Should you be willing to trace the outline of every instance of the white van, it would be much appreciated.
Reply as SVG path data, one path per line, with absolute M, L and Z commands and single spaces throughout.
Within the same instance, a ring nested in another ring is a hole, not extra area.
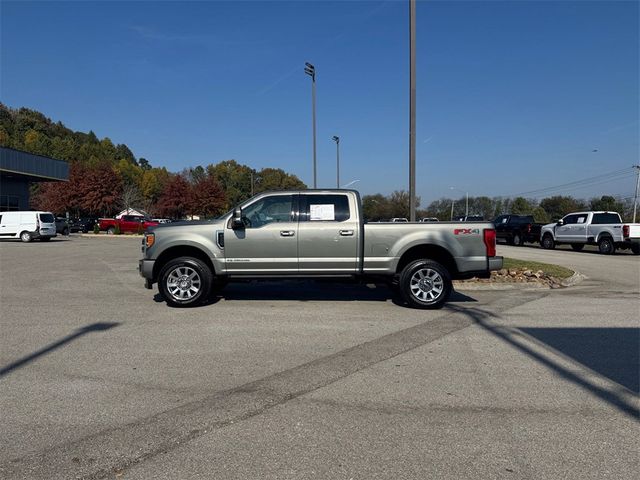
M 6 211 L 0 213 L 0 238 L 19 238 L 24 242 L 29 242 L 34 239 L 38 239 L 42 241 L 47 241 L 56 236 L 55 216 L 50 212 L 36 211 Z

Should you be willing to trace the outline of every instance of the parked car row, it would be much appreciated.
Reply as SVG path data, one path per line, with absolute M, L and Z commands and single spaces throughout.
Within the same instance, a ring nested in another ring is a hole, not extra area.
M 527 243 L 539 243 L 543 249 L 553 249 L 558 245 L 568 244 L 574 251 L 581 251 L 585 245 L 596 245 L 602 254 L 612 254 L 618 249 L 629 249 L 636 255 L 640 254 L 640 224 L 634 223 L 624 223 L 617 212 L 596 211 L 572 212 L 556 222 L 546 224 L 536 223 L 532 216 L 522 215 L 501 215 L 494 220 L 497 238 L 515 246 L 521 246 Z

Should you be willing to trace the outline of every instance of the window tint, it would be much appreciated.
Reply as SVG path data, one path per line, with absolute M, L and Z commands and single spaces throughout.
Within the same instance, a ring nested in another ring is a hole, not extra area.
M 613 224 L 622 223 L 617 213 L 601 213 L 599 214 L 594 214 L 592 224 Z
M 569 215 L 565 217 L 564 218 L 564 224 L 575 224 L 577 223 L 578 215 Z
M 43 223 L 54 223 L 55 221 L 54 216 L 51 214 L 39 214 L 40 220 Z
M 350 219 L 350 213 L 349 209 L 348 196 L 337 194 L 329 194 L 325 195 L 305 195 L 301 196 L 303 203 L 301 206 L 301 221 L 344 221 Z
M 278 195 L 264 198 L 244 208 L 242 213 L 246 228 L 258 228 L 273 223 L 292 222 L 292 205 L 293 195 Z

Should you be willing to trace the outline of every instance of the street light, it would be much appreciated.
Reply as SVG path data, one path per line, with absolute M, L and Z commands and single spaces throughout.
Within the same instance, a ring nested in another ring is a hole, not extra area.
M 340 177 L 339 173 L 340 167 L 339 146 L 340 138 L 337 136 L 333 136 L 332 139 L 336 142 L 336 146 L 337 172 L 337 177 L 336 184 L 337 188 L 340 188 Z
M 456 190 L 462 192 L 460 193 L 465 193 L 466 197 L 466 205 L 465 216 L 466 218 L 469 214 L 469 197 L 468 192 L 461 190 L 452 186 L 451 185 L 450 190 Z
M 313 185 L 314 189 L 317 188 L 316 158 L 316 127 L 315 86 L 315 67 L 311 64 L 305 61 L 304 73 L 312 77 L 312 117 L 313 139 Z

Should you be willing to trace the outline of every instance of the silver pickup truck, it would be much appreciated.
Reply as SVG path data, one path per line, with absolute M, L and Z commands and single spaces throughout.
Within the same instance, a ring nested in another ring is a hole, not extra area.
M 561 244 L 568 244 L 576 251 L 581 251 L 586 244 L 597 245 L 601 254 L 613 254 L 616 249 L 631 249 L 634 254 L 640 254 L 640 224 L 629 223 L 624 225 L 619 214 L 615 212 L 595 211 L 582 212 L 570 213 L 557 222 L 544 225 L 541 230 L 541 247 L 547 249 L 552 249 Z
M 439 308 L 446 302 L 452 290 L 451 280 L 475 276 L 488 277 L 491 271 L 502 268 L 502 257 L 496 256 L 495 228 L 491 223 L 364 223 L 359 193 L 352 190 L 307 190 L 303 191 L 267 192 L 257 195 L 216 220 L 165 224 L 150 228 L 144 236 L 139 270 L 150 290 L 155 282 L 168 305 L 180 307 L 196 306 L 206 301 L 212 292 L 234 279 L 348 277 L 372 280 L 384 280 L 397 287 L 408 305 L 415 308 Z

